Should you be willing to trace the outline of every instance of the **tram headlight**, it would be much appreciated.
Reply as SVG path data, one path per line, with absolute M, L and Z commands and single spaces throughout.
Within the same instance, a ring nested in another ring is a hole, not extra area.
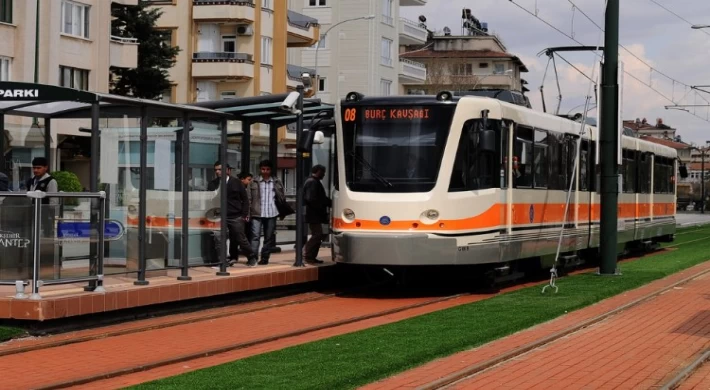
M 439 218 L 439 213 L 437 210 L 433 209 L 429 209 L 427 210 L 426 210 L 421 213 L 420 220 L 422 223 L 429 224 L 435 223 Z
M 343 211 L 343 217 L 344 221 L 348 223 L 352 222 L 355 218 L 355 214 L 354 211 L 348 208 L 345 208 Z
M 128 214 L 132 216 L 136 215 L 138 212 L 137 207 L 134 205 L 129 205 L 127 208 Z

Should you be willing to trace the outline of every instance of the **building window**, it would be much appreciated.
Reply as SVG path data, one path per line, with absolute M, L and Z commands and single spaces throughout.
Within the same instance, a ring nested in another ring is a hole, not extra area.
M 391 87 L 392 81 L 384 79 L 381 79 L 380 84 L 380 95 L 383 96 L 389 96 L 391 93 Z
M 11 59 L 7 57 L 1 57 L 0 55 L 0 81 L 10 81 L 11 74 L 10 71 Z
M 221 100 L 236 99 L 237 97 L 237 95 L 235 91 L 222 91 L 220 95 Z
M 59 86 L 65 87 L 88 91 L 89 89 L 89 71 L 87 70 L 63 66 L 59 66 L 60 71 L 59 76 Z
M 222 42 L 223 50 L 221 51 L 228 53 L 235 53 L 236 51 L 236 36 L 234 35 L 223 35 L 222 38 Z
M 394 25 L 393 14 L 392 16 L 393 8 L 393 0 L 382 0 L 382 19 L 383 23 L 385 23 L 389 25 Z
M 327 1 L 325 0 L 309 0 L 309 6 L 314 7 L 321 7 L 326 6 Z
M 326 90 L 327 82 L 326 84 L 327 79 L 323 77 L 322 77 L 318 79 L 318 92 L 325 92 Z
M 473 75 L 473 65 L 469 63 L 470 64 L 455 64 L 453 68 L 453 74 L 456 75 Z
M 272 38 L 268 37 L 262 37 L 261 54 L 261 64 L 268 65 L 272 65 Z
M 326 49 L 326 36 L 321 34 L 320 37 L 319 41 L 315 44 L 311 46 L 312 49 L 316 49 L 317 48 L 322 49 Z
M 65 34 L 86 38 L 89 38 L 89 14 L 90 6 L 66 0 L 62 2 L 61 28 L 61 32 Z
M 262 8 L 269 9 L 273 9 L 272 7 L 271 0 L 262 0 Z
M 12 23 L 13 17 L 12 19 L 13 0 L 0 0 L 0 22 L 7 23 Z
M 392 59 L 392 55 L 393 41 L 387 38 L 382 37 L 381 56 L 381 65 L 392 66 L 393 61 Z
M 161 93 L 160 101 L 161 101 L 165 103 L 172 103 L 172 88 L 168 88 Z
M 494 65 L 494 74 L 503 74 L 505 71 L 505 64 L 501 63 L 497 63 L 495 64 Z
M 158 29 L 161 34 L 162 40 L 161 44 L 165 47 L 173 47 L 172 36 L 173 38 L 173 30 L 171 29 Z

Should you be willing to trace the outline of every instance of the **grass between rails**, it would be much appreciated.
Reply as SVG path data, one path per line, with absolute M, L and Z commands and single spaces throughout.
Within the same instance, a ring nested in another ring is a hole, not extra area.
M 709 258 L 710 242 L 710 227 L 680 229 L 675 242 L 664 246 L 679 245 L 678 249 L 620 265 L 623 276 L 599 277 L 592 272 L 569 277 L 558 280 L 559 293 L 541 295 L 539 285 L 508 293 L 485 300 L 416 317 L 398 322 L 288 348 L 136 386 L 135 389 L 259 389 L 263 388 L 312 389 L 348 389 L 355 388 L 423 364 L 432 360 L 475 347 L 557 317 L 703 262 Z
M 0 326 L 0 342 L 3 342 L 19 336 L 24 334 L 25 332 L 23 329 L 10 327 Z

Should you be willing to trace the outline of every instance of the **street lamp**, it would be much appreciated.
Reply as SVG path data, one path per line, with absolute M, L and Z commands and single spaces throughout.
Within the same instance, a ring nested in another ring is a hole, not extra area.
M 375 18 L 375 15 L 368 15 L 368 16 L 352 18 L 341 21 L 333 25 L 325 31 L 322 35 L 321 40 L 325 40 L 328 33 L 334 28 L 339 25 L 349 22 L 359 20 L 370 20 Z M 315 73 L 314 77 L 316 78 L 316 85 L 314 91 L 314 98 L 317 94 L 319 89 L 319 78 L 318 67 L 318 54 L 320 46 L 320 42 L 316 43 L 315 62 L 315 70 L 314 68 Z
M 694 29 L 699 29 L 710 28 L 710 25 L 692 25 L 691 28 Z
M 296 103 L 296 108 L 292 112 L 296 113 L 297 117 L 296 140 L 297 147 L 296 154 L 296 181 L 297 197 L 296 220 L 296 257 L 294 267 L 301 267 L 305 266 L 303 262 L 303 256 L 304 236 L 303 232 L 304 224 L 303 205 L 304 207 L 303 190 L 305 180 L 304 173 L 304 168 L 303 153 L 299 148 L 302 142 L 303 133 L 304 93 L 305 88 L 311 88 L 311 76 L 307 73 L 302 73 L 301 78 L 303 83 L 297 86 L 298 99 Z

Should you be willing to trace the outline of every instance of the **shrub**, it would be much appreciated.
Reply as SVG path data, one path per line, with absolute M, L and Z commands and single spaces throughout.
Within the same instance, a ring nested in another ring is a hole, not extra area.
M 52 172 L 51 175 L 57 181 L 58 191 L 65 192 L 83 192 L 83 187 L 79 179 L 74 173 L 66 171 L 58 171 L 56 172 Z M 79 204 L 79 199 L 75 198 L 65 198 L 64 204 L 68 206 L 75 206 Z

